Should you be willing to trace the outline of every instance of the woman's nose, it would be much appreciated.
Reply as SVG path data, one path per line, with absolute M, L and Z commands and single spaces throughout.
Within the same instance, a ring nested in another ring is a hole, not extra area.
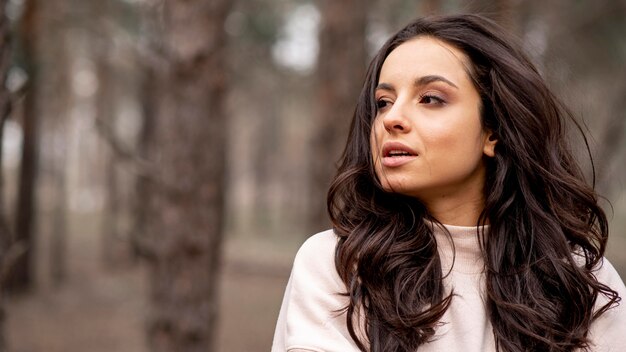
M 407 108 L 403 102 L 396 101 L 389 111 L 383 116 L 383 124 L 385 129 L 390 133 L 408 133 L 410 130 L 410 122 L 407 113 L 408 113 Z

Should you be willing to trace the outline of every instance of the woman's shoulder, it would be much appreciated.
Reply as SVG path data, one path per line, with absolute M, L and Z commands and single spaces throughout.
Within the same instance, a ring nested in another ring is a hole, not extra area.
M 603 257 L 594 268 L 592 272 L 598 281 L 616 292 L 621 299 L 617 310 L 621 312 L 622 317 L 626 319 L 626 310 L 624 306 L 626 298 L 626 287 L 622 279 L 617 271 L 611 263 L 606 257 Z M 608 298 L 604 295 L 599 295 L 596 303 L 596 307 L 604 306 L 608 302 Z M 624 322 L 626 325 L 626 320 Z
M 298 255 L 308 255 L 316 252 L 317 251 L 334 251 L 339 238 L 332 229 L 330 229 L 317 233 L 311 236 L 303 243 L 298 251 Z
M 594 351 L 626 351 L 626 334 L 624 334 L 624 327 L 626 327 L 626 287 L 622 279 L 608 259 L 603 258 L 594 269 L 593 273 L 599 282 L 616 291 L 620 298 L 618 303 L 598 317 L 591 326 L 590 336 L 594 346 Z M 596 304 L 596 310 L 608 303 L 608 298 L 602 294 L 598 296 Z
M 618 272 L 607 258 L 603 257 L 596 266 L 593 271 L 598 281 L 610 287 L 619 291 L 624 289 L 624 284 Z
M 347 330 L 344 309 L 348 304 L 345 285 L 338 275 L 335 265 L 335 251 L 339 238 L 331 229 L 314 235 L 304 242 L 296 254 L 290 278 L 284 296 L 276 328 L 272 351 L 358 351 Z
M 626 288 L 623 281 L 618 272 L 608 259 L 606 257 L 602 257 L 594 266 L 591 271 L 596 280 L 600 283 L 610 288 L 618 293 L 620 297 L 626 296 Z M 581 268 L 585 266 L 585 258 L 582 251 L 574 251 L 574 261 Z M 605 305 L 608 301 L 606 296 L 600 295 L 596 304 L 597 308 Z
M 332 229 L 315 234 L 308 238 L 300 247 L 295 257 L 293 269 L 322 274 L 326 274 L 330 271 L 335 271 L 335 250 L 339 239 Z

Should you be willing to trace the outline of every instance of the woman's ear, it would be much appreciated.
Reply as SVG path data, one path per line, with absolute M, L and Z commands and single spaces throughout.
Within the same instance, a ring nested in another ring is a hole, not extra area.
M 485 135 L 483 151 L 484 154 L 489 157 L 494 157 L 495 155 L 495 147 L 498 141 L 498 140 L 495 134 L 491 131 L 486 131 Z

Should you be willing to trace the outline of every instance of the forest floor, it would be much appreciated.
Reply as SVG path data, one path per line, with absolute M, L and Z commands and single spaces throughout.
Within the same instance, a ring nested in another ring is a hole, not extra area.
M 33 293 L 27 296 L 10 298 L 7 305 L 7 337 L 10 352 L 149 352 L 145 346 L 145 319 L 148 313 L 148 284 L 146 268 L 142 262 L 134 263 L 126 257 L 116 262 L 115 266 L 105 265 L 101 258 L 101 239 L 97 235 L 97 221 L 86 218 L 74 225 L 69 237 L 66 259 L 67 277 L 64 283 L 55 286 L 50 279 L 49 239 L 43 236 L 38 246 L 37 285 Z M 222 274 L 220 280 L 220 322 L 218 332 L 218 352 L 267 352 L 270 348 L 275 324 L 294 254 L 302 239 L 281 240 L 251 237 L 228 238 L 225 243 Z M 626 278 L 626 239 L 614 236 L 607 253 L 622 276 Z
M 100 239 L 90 233 L 90 226 L 84 232 L 76 231 L 68 238 L 67 278 L 63 284 L 56 286 L 50 282 L 48 260 L 44 254 L 47 248 L 44 240 L 38 247 L 41 252 L 38 265 L 37 286 L 31 295 L 10 298 L 7 304 L 7 338 L 10 352 L 146 352 L 144 330 L 148 307 L 148 288 L 147 271 L 142 263 L 133 264 L 128 260 L 122 260 L 114 267 L 105 267 L 100 258 Z M 297 248 L 297 243 L 279 245 L 256 239 L 234 239 L 226 241 L 220 287 L 220 322 L 218 330 L 218 352 L 266 352 L 270 349 L 274 328 L 293 257 Z

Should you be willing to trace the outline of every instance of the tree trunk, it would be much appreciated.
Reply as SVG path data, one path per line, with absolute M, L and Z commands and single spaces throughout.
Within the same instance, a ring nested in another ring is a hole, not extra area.
M 156 84 L 155 69 L 151 65 L 147 65 L 144 70 L 144 74 L 141 79 L 140 92 L 140 101 L 142 112 L 142 123 L 137 142 L 137 153 L 140 160 L 147 160 L 150 152 L 150 147 L 153 143 L 156 117 L 156 105 L 158 101 L 158 96 Z M 147 228 L 150 214 L 147 205 L 150 199 L 151 179 L 148 172 L 143 165 L 136 165 L 138 170 L 135 182 L 135 191 L 132 205 L 133 223 L 129 237 L 131 242 L 132 249 L 132 253 L 135 259 L 142 257 L 145 249 L 143 243 L 147 233 Z
M 23 144 L 19 183 L 15 230 L 15 241 L 26 249 L 16 260 L 8 275 L 6 287 L 13 292 L 24 292 L 32 287 L 32 269 L 34 265 L 34 237 L 36 206 L 36 184 L 38 169 L 39 123 L 38 92 L 38 72 L 39 68 L 36 62 L 37 35 L 40 20 L 36 0 L 26 0 L 25 8 L 21 25 L 21 30 L 23 45 L 24 65 L 28 75 L 27 90 L 24 102 L 23 121 L 22 125 L 23 133 Z
M 10 94 L 6 88 L 6 83 L 7 74 L 10 64 L 10 31 L 9 22 L 5 12 L 7 0 L 0 0 L 0 352 L 6 352 L 7 348 L 5 336 L 4 286 L 5 272 L 7 263 L 5 259 L 8 252 L 11 241 L 10 231 L 5 217 L 4 200 L 4 187 L 2 155 L 3 133 L 4 124 L 11 108 L 10 103 Z
M 522 2 L 510 0 L 478 0 L 470 2 L 470 9 L 475 12 L 479 13 L 488 17 L 499 23 L 502 26 L 514 32 L 518 32 L 519 30 L 518 26 L 519 14 L 516 10 L 516 7 L 520 6 Z
M 332 178 L 336 172 L 337 164 L 346 141 L 349 126 L 364 77 L 367 56 L 366 51 L 366 35 L 367 5 L 357 0 L 324 0 L 320 2 L 322 17 L 317 73 L 318 83 L 317 105 L 320 109 L 316 112 L 317 118 L 313 138 L 311 157 L 310 216 L 309 231 L 318 231 L 330 226 L 326 212 L 326 194 Z
M 141 161 L 146 161 L 149 157 L 151 147 L 154 143 L 154 131 L 157 118 L 156 114 L 158 110 L 157 105 L 160 100 L 159 87 L 157 87 L 157 63 L 159 58 L 152 55 L 153 61 L 143 61 L 142 74 L 139 80 L 138 98 L 141 109 L 141 127 L 137 136 L 136 149 L 137 156 L 134 194 L 131 206 L 132 218 L 132 224 L 129 236 L 133 258 L 136 260 L 147 256 L 146 252 L 149 246 L 146 242 L 150 212 L 148 206 L 150 199 L 150 191 L 155 188 L 150 186 L 152 179 L 146 164 L 141 165 Z M 159 24 L 160 15 L 157 0 L 151 0 L 144 5 L 140 17 L 140 22 L 142 40 L 147 43 L 149 48 L 155 51 L 159 44 L 156 37 L 162 37 Z
M 599 149 L 596 153 L 596 172 L 597 178 L 595 186 L 599 193 L 608 195 L 613 193 L 613 188 L 617 183 L 614 179 L 614 174 L 611 173 L 611 168 L 615 162 L 619 160 L 620 150 L 620 144 L 622 144 L 626 133 L 626 102 L 623 98 L 626 94 L 626 84 L 624 80 L 618 78 L 615 91 L 622 92 L 615 95 L 617 97 L 616 102 L 611 105 L 615 106 L 614 112 L 605 123 L 602 130 L 602 144 L 599 145 Z M 621 75 L 626 77 L 626 73 L 622 70 Z M 616 78 L 620 76 L 616 73 Z
M 108 158 L 106 164 L 106 187 L 107 191 L 102 221 L 102 261 L 105 267 L 112 268 L 116 266 L 119 262 L 121 253 L 118 246 L 121 236 L 119 228 L 119 223 L 121 203 L 119 192 L 119 183 L 117 169 L 117 158 L 113 152 L 109 152 Z
M 163 46 L 167 67 L 158 73 L 160 96 L 154 133 L 150 146 L 149 160 L 154 168 L 152 178 L 148 183 L 150 199 L 147 205 L 150 213 L 147 232 L 143 236 L 147 241 L 150 266 L 152 311 L 148 332 L 151 351 L 211 351 L 214 346 L 217 311 L 217 277 L 219 268 L 222 237 L 226 132 L 225 100 L 226 96 L 226 34 L 223 26 L 231 5 L 231 0 L 165 0 Z
M 41 177 L 42 184 L 47 177 L 52 186 L 51 218 L 49 226 L 49 255 L 49 267 L 52 285 L 59 286 L 66 279 L 67 271 L 67 182 L 67 154 L 68 116 L 71 104 L 70 79 L 71 75 L 69 45 L 72 40 L 67 38 L 68 33 L 57 24 L 67 17 L 67 11 L 71 6 L 66 1 L 58 0 L 48 0 L 41 4 L 40 11 L 46 15 L 41 24 L 46 29 L 41 31 L 41 56 L 45 58 L 46 64 L 42 67 L 40 76 L 41 92 L 41 111 L 45 111 L 45 118 L 40 123 L 42 134 L 42 151 L 48 151 L 41 159 L 41 170 L 48 170 L 47 174 L 43 171 Z M 41 214 L 48 210 L 42 209 Z M 43 230 L 39 235 L 44 236 Z
M 419 11 L 420 9 L 420 15 L 424 16 L 425 15 L 434 15 L 441 14 L 442 12 L 442 1 L 440 0 L 423 0 L 420 4 Z
M 119 219 L 121 203 L 119 192 L 119 182 L 117 170 L 119 156 L 114 148 L 109 148 L 106 163 L 106 187 L 107 191 L 102 221 L 102 259 L 105 267 L 113 267 L 120 256 L 116 249 L 121 236 L 119 232 Z M 115 133 L 116 118 L 115 113 L 115 100 L 113 96 L 114 82 L 113 71 L 107 55 L 110 48 L 108 39 L 103 39 L 97 52 L 96 65 L 98 80 L 98 88 L 96 102 L 96 117 L 97 125 L 102 134 L 110 135 L 112 139 L 117 140 Z M 107 11 L 103 1 L 99 6 L 100 14 Z
M 58 286 L 64 282 L 67 276 L 67 263 L 66 259 L 67 255 L 67 189 L 66 166 L 66 159 L 65 155 L 59 155 L 56 159 L 59 163 L 54 171 L 55 198 L 54 203 L 53 217 L 51 227 L 50 252 L 50 272 L 53 285 Z

